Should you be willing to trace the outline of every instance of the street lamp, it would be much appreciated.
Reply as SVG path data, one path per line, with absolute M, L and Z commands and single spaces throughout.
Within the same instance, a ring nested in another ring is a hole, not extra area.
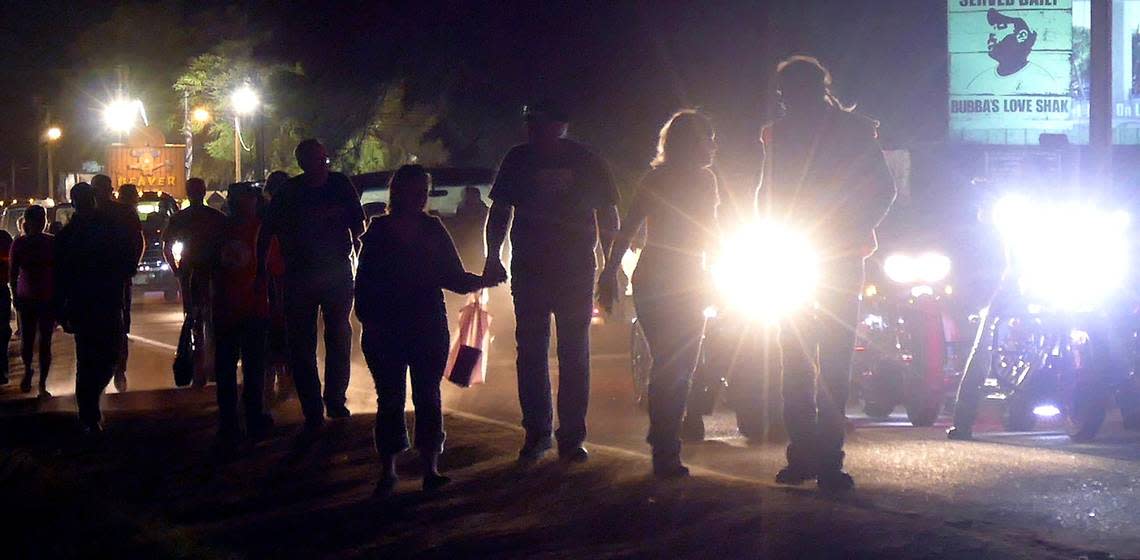
M 203 124 L 209 121 L 211 116 L 209 110 L 204 107 L 198 107 L 193 110 L 191 116 L 192 120 L 197 123 Z
M 256 91 L 247 84 L 235 90 L 231 95 L 231 105 L 234 115 L 234 145 L 235 167 L 235 182 L 241 182 L 242 178 L 241 165 L 241 151 L 243 146 L 240 134 L 240 117 L 252 114 L 258 108 L 260 101 Z
M 122 98 L 112 100 L 103 108 L 103 116 L 104 122 L 108 129 L 119 134 L 123 134 L 128 132 L 134 127 L 139 116 L 143 115 L 144 125 L 146 120 L 141 101 L 137 99 L 133 100 Z
M 46 198 L 50 199 L 54 197 L 54 174 L 53 155 L 55 142 L 59 140 L 62 136 L 62 130 L 57 126 L 51 126 L 45 132 L 45 137 L 47 141 L 47 145 L 46 149 L 47 153 L 48 183 L 48 194 Z

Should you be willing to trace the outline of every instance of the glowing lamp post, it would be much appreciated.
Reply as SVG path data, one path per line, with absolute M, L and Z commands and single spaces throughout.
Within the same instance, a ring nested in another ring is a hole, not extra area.
M 45 132 L 45 138 L 47 141 L 46 153 L 47 151 L 48 187 L 48 194 L 46 198 L 50 199 L 54 197 L 54 168 L 53 155 L 55 143 L 62 137 L 62 130 L 57 126 L 51 126 Z
M 235 182 L 241 182 L 242 178 L 241 163 L 241 157 L 242 143 L 240 135 L 240 118 L 252 114 L 258 107 L 260 102 L 257 93 L 248 85 L 243 85 L 231 94 L 231 105 L 234 115 L 234 145 L 235 167 Z
M 211 116 L 209 110 L 203 107 L 196 107 L 192 112 L 191 117 L 194 122 L 201 124 L 203 124 L 209 121 Z

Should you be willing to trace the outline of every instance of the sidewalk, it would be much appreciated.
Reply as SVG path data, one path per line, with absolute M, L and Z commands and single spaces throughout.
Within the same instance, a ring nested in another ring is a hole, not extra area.
M 10 517 L 0 530 L 5 557 L 147 557 L 151 558 L 270 557 L 555 557 L 578 558 L 649 557 L 690 558 L 783 557 L 821 558 L 894 557 L 1042 558 L 1072 556 L 1068 551 L 1046 549 L 1032 539 L 965 530 L 910 516 L 861 507 L 857 496 L 844 500 L 820 498 L 814 490 L 785 490 L 697 470 L 691 480 L 658 483 L 648 476 L 648 460 L 633 453 L 595 446 L 589 464 L 565 468 L 553 460 L 521 472 L 512 462 L 520 434 L 505 426 L 452 413 L 447 418 L 449 441 L 442 468 L 455 482 L 436 494 L 423 494 L 412 476 L 401 482 L 397 495 L 381 503 L 370 498 L 376 471 L 371 443 L 371 414 L 329 424 L 315 441 L 299 437 L 294 402 L 278 412 L 283 424 L 273 437 L 225 462 L 211 452 L 214 417 L 211 392 L 159 391 L 109 398 L 134 398 L 109 415 L 107 432 L 95 440 L 78 437 L 72 416 L 65 412 L 31 412 L 0 404 L 0 480 Z M 409 454 L 401 466 L 408 475 L 415 473 L 415 457 Z M 149 411 L 128 405 L 163 404 Z

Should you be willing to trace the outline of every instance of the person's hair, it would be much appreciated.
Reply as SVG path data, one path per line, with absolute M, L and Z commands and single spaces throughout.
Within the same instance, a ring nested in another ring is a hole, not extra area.
M 794 55 L 783 60 L 777 65 L 776 74 L 778 89 L 782 92 L 787 93 L 791 91 L 813 98 L 821 99 L 833 108 L 845 111 L 853 111 L 854 105 L 844 105 L 832 91 L 833 78 L 831 72 L 815 57 L 804 55 Z M 784 96 L 782 100 L 786 103 L 788 97 Z
M 97 198 L 108 198 L 112 196 L 113 192 L 112 180 L 109 176 L 101 174 L 93 176 L 90 186 Z
M 315 138 L 308 138 L 299 142 L 294 151 L 294 157 L 299 163 L 305 153 L 321 145 L 320 141 Z
M 70 198 L 77 212 L 89 211 L 95 209 L 95 195 L 93 186 L 85 182 L 80 182 L 73 186 L 70 192 Z
M 119 187 L 118 192 L 119 200 L 124 202 L 129 196 L 136 200 L 139 198 L 140 194 L 137 185 L 129 183 L 125 183 Z
M 709 118 L 698 110 L 685 109 L 675 112 L 661 129 L 659 134 L 656 157 L 651 161 L 651 167 L 657 168 L 667 164 L 708 166 L 711 162 L 712 140 L 716 134 Z
M 253 183 L 247 182 L 241 182 L 230 184 L 227 190 L 226 204 L 229 215 L 234 216 L 238 216 L 239 207 L 241 200 L 246 197 L 260 198 L 260 193 Z
M 290 178 L 287 172 L 281 170 L 277 170 L 270 173 L 265 180 L 265 191 L 271 196 L 275 195 L 278 190 L 283 186 L 286 181 Z
M 200 199 L 204 199 L 206 194 L 206 184 L 203 179 L 196 177 L 188 178 L 186 183 L 187 189 L 187 195 L 191 200 Z
M 47 218 L 46 209 L 40 205 L 31 205 L 26 210 L 24 216 L 24 229 L 25 233 L 38 233 L 44 231 L 47 223 Z M 40 224 L 38 228 L 32 227 L 36 224 Z
M 427 188 L 430 192 L 432 177 L 422 165 L 414 164 L 400 166 L 392 175 L 389 182 L 389 201 L 387 209 L 388 214 L 395 214 L 407 212 L 421 212 L 423 208 L 420 198 L 425 197 L 426 193 L 420 190 L 416 182 L 420 180 L 426 179 Z M 417 190 L 412 190 L 414 186 Z

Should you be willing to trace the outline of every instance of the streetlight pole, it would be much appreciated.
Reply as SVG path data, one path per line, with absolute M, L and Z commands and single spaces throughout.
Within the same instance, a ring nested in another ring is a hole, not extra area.
M 47 145 L 46 149 L 47 153 L 48 187 L 46 199 L 54 199 L 55 176 L 54 174 L 53 155 L 55 143 L 59 140 L 62 135 L 61 128 L 53 126 L 46 131 L 45 136 L 47 141 Z
M 235 112 L 234 119 L 234 147 L 235 169 L 235 182 L 241 182 L 242 178 L 241 159 L 241 151 L 242 149 L 240 135 L 240 116 Z
M 240 116 L 252 114 L 257 108 L 259 104 L 258 94 L 247 84 L 240 87 L 231 94 L 231 104 L 234 116 L 234 143 L 235 165 L 235 182 L 242 182 L 241 163 L 241 151 L 243 147 L 240 132 Z

